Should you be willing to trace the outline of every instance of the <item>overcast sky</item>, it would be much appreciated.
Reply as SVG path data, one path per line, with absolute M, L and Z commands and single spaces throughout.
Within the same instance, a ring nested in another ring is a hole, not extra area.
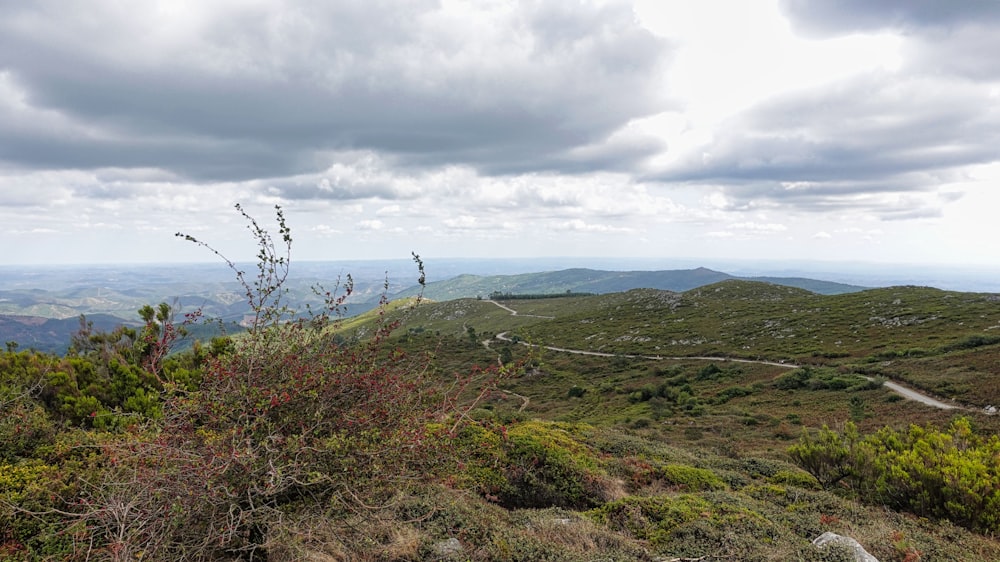
M 433 257 L 607 256 L 843 260 L 1000 265 L 1000 2 L 992 0 L 699 0 L 695 1 L 217 0 L 116 1 L 0 0 L 0 264 L 187 261 L 212 257 L 172 236 L 178 230 L 201 237 L 238 259 L 253 256 L 235 202 L 269 224 L 276 204 L 286 209 L 298 259 L 408 258 L 410 251 Z

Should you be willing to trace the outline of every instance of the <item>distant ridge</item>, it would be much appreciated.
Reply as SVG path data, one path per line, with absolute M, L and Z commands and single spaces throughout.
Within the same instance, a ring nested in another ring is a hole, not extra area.
M 503 293 L 532 294 L 575 292 L 585 292 L 601 294 L 621 292 L 639 288 L 646 288 L 682 292 L 722 281 L 736 279 L 763 282 L 803 289 L 817 294 L 832 295 L 864 291 L 866 287 L 806 278 L 790 277 L 739 277 L 706 268 L 700 267 L 695 269 L 648 271 L 612 271 L 577 268 L 556 271 L 510 275 L 483 276 L 464 274 L 447 280 L 428 283 L 424 290 L 424 296 L 434 300 L 450 300 L 460 298 L 484 297 L 496 291 Z M 411 296 L 417 292 L 412 288 L 398 293 L 396 297 Z
M 57 319 L 20 315 L 0 315 L 0 342 L 16 342 L 20 350 L 32 349 L 59 355 L 65 353 L 70 343 L 71 336 L 80 330 L 80 317 Z M 106 314 L 93 314 L 85 316 L 96 331 L 108 332 L 121 325 L 138 325 L 138 322 L 127 322 L 118 317 Z

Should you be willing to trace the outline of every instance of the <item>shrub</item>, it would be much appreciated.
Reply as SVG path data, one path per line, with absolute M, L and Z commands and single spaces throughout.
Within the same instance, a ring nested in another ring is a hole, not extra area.
M 775 380 L 775 387 L 781 390 L 793 390 L 807 387 L 808 382 L 812 376 L 812 370 L 808 367 L 804 367 L 782 375 Z
M 599 465 L 596 451 L 574 439 L 563 425 L 538 422 L 526 422 L 508 429 L 505 445 L 506 455 L 504 472 L 507 484 L 500 494 L 501 503 L 510 507 L 554 507 L 587 508 L 595 506 L 604 501 L 604 492 L 609 480 L 605 472 Z
M 725 484 L 713 471 L 680 464 L 667 464 L 657 471 L 657 475 L 661 477 L 664 481 L 672 485 L 681 486 L 690 491 L 700 491 L 726 488 Z
M 843 436 L 825 427 L 815 436 L 805 430 L 799 443 L 788 450 L 795 461 L 827 487 L 845 478 L 849 479 L 868 501 L 898 509 L 905 509 L 922 516 L 948 520 L 977 531 L 993 534 L 1000 529 L 1000 437 L 993 435 L 987 439 L 974 434 L 967 419 L 959 418 L 944 432 L 928 427 L 911 426 L 908 431 L 898 431 L 886 428 L 861 440 L 853 424 L 848 423 Z
M 964 338 L 951 344 L 944 346 L 942 350 L 946 352 L 959 350 L 972 349 L 979 347 L 1000 343 L 1000 336 L 989 336 L 980 334 L 978 335 L 971 335 Z
M 663 496 L 641 497 L 631 496 L 609 503 L 591 511 L 587 514 L 597 522 L 608 526 L 613 529 L 626 531 L 636 537 L 650 542 L 654 547 L 666 544 L 669 540 L 671 532 L 683 524 L 710 516 L 716 507 L 698 495 L 682 494 L 674 496 Z
M 716 395 L 715 402 L 717 404 L 724 404 L 734 398 L 748 396 L 753 394 L 753 390 L 750 388 L 742 386 L 731 386 L 721 391 Z
M 824 487 L 828 488 L 854 473 L 855 467 L 854 447 L 858 439 L 856 427 L 849 421 L 844 437 L 825 426 L 815 435 L 804 427 L 799 443 L 790 447 L 788 453 L 796 463 L 809 473 Z
M 79 516 L 95 534 L 91 538 L 116 560 L 155 555 L 159 559 L 230 557 L 265 559 L 274 537 L 288 534 L 283 522 L 302 509 L 353 511 L 375 508 L 405 488 L 442 474 L 451 436 L 465 420 L 468 408 L 458 409 L 458 397 L 472 377 L 462 377 L 450 385 L 438 384 L 423 357 L 412 357 L 388 346 L 387 338 L 396 325 L 385 320 L 385 306 L 375 331 L 368 340 L 349 346 L 328 335 L 327 329 L 352 287 L 348 277 L 343 294 L 316 289 L 327 300 L 325 309 L 300 318 L 284 304 L 284 284 L 290 265 L 291 234 L 279 207 L 277 211 L 279 242 L 238 206 L 258 247 L 257 273 L 252 278 L 210 246 L 188 235 L 178 235 L 220 256 L 232 268 L 245 291 L 254 318 L 247 332 L 231 339 L 229 350 L 207 360 L 197 390 L 167 384 L 160 419 L 135 426 L 111 447 L 109 457 L 116 459 Z M 423 284 L 423 265 L 415 254 L 419 270 Z M 128 518 L 120 509 L 130 505 Z

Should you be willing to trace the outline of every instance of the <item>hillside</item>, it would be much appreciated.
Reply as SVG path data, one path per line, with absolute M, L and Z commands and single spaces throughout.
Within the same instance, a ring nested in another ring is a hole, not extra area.
M 529 428 L 540 440 L 555 439 L 577 463 L 587 463 L 581 453 L 608 460 L 576 469 L 599 481 L 609 473 L 644 482 L 637 490 L 626 485 L 626 496 L 587 513 L 609 513 L 602 521 L 641 534 L 672 557 L 706 557 L 707 544 L 725 545 L 705 560 L 819 559 L 805 547 L 787 549 L 802 536 L 816 536 L 824 526 L 858 537 L 880 560 L 955 559 L 995 559 L 1000 545 L 965 536 L 941 540 L 955 528 L 940 519 L 913 527 L 907 514 L 841 503 L 854 493 L 807 485 L 785 451 L 807 431 L 853 423 L 866 435 L 888 427 L 905 433 L 910 425 L 944 428 L 964 416 L 986 436 L 1000 431 L 1000 420 L 981 409 L 1000 402 L 1000 338 L 990 335 L 1000 324 L 997 295 L 951 292 L 921 287 L 893 287 L 840 295 L 818 295 L 805 290 L 758 282 L 729 280 L 681 293 L 645 289 L 602 295 L 501 302 L 471 299 L 424 303 L 401 312 L 400 343 L 413 350 L 432 348 L 437 366 L 446 373 L 470 364 L 489 365 L 499 355 L 528 362 L 524 375 L 507 380 L 477 415 Z M 881 383 L 884 376 L 950 401 L 958 409 L 942 410 L 906 399 Z M 618 462 L 664 475 L 667 465 L 683 465 L 698 482 L 644 480 Z M 690 501 L 699 504 L 709 516 L 681 515 Z M 749 544 L 760 535 L 775 537 L 772 547 Z M 587 531 L 597 537 L 604 527 Z M 629 559 L 620 553 L 608 559 Z
M 80 318 L 57 319 L 28 316 L 16 316 L 0 315 L 0 342 L 15 342 L 20 349 L 33 349 L 45 352 L 59 354 L 64 353 L 68 347 L 72 335 L 80 330 Z M 115 327 L 125 324 L 120 318 L 105 314 L 95 314 L 87 317 L 87 321 L 93 323 L 94 329 L 111 332 Z M 137 321 L 130 324 L 137 325 Z
M 126 324 L 138 322 L 137 310 L 144 305 L 167 301 L 181 314 L 199 309 L 207 317 L 239 323 L 249 311 L 239 285 L 219 275 L 217 269 L 198 264 L 174 268 L 156 266 L 137 267 L 51 268 L 34 272 L 0 268 L 0 318 L 0 342 L 14 341 L 21 347 L 60 352 L 80 315 L 98 318 L 102 328 L 112 326 L 111 316 Z M 424 297 L 440 301 L 489 295 L 493 292 L 543 294 L 575 292 L 604 294 L 642 288 L 682 291 L 735 277 L 705 268 L 667 271 L 605 271 L 578 268 L 552 272 L 489 276 L 461 275 L 428 284 L 423 290 Z M 316 306 L 319 302 L 311 287 L 317 283 L 332 289 L 343 272 L 337 264 L 311 263 L 300 266 L 306 275 L 288 280 L 286 300 L 295 308 L 302 309 L 308 303 Z M 369 265 L 353 278 L 354 289 L 344 306 L 347 315 L 358 315 L 375 307 L 382 295 L 388 272 Z M 803 278 L 761 278 L 773 283 L 800 287 L 821 294 L 837 294 L 862 289 L 855 286 Z M 419 286 L 405 288 L 393 278 L 389 296 L 396 299 L 415 296 L 421 291 Z M 409 279 L 412 273 L 397 265 L 395 271 L 400 279 Z M 69 322 L 51 322 L 42 326 L 44 319 L 65 320 Z
M 731 279 L 678 292 L 651 289 L 521 300 L 401 300 L 312 332 L 308 325 L 276 325 L 166 359 L 156 375 L 180 386 L 166 392 L 127 349 L 112 355 L 117 337 L 72 360 L 25 352 L 0 354 L 0 400 L 19 415 L 0 421 L 0 552 L 25 561 L 44 553 L 65 559 L 234 560 L 463 560 L 848 561 L 845 550 L 819 550 L 810 542 L 826 530 L 852 536 L 881 561 L 1000 559 L 1000 461 L 1000 417 L 985 414 L 983 406 L 1000 402 L 1000 309 L 997 296 L 901 286 L 831 296 L 771 283 Z M 882 382 L 889 378 L 949 401 L 949 410 L 905 398 Z M 87 541 L 63 540 L 69 525 Z M 27 519 L 12 504 L 40 514 Z
M 495 292 L 519 294 L 553 294 L 571 292 L 604 294 L 644 288 L 681 292 L 726 280 L 741 279 L 729 274 L 705 268 L 682 270 L 638 271 L 607 271 L 578 268 L 558 271 L 512 275 L 479 276 L 475 275 L 460 275 L 451 279 L 428 283 L 424 291 L 425 296 L 434 300 L 483 297 Z M 819 294 L 839 294 L 861 291 L 864 287 L 812 279 L 788 277 L 760 277 L 753 280 L 800 288 Z M 396 296 L 411 296 L 416 294 L 415 288 L 401 292 Z
M 503 332 L 525 341 L 557 347 L 605 353 L 673 357 L 713 356 L 834 367 L 898 380 L 941 396 L 982 407 L 1000 403 L 1000 381 L 991 362 L 1000 360 L 1000 298 L 993 294 L 952 292 L 923 287 L 889 287 L 837 295 L 820 295 L 801 289 L 751 281 L 729 280 L 680 293 L 645 289 L 599 295 L 503 302 L 518 312 L 517 316 L 487 300 L 465 299 L 425 303 L 402 316 L 409 331 L 438 333 L 465 339 L 471 329 L 481 339 Z

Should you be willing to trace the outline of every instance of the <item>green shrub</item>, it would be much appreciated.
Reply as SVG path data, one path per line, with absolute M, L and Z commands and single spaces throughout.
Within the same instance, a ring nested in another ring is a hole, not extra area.
M 968 420 L 960 417 L 944 432 L 928 427 L 911 426 L 908 431 L 898 431 L 887 428 L 861 439 L 853 425 L 849 422 L 842 436 L 825 427 L 816 436 L 805 430 L 799 444 L 789 447 L 789 455 L 825 487 L 848 478 L 866 500 L 898 509 L 905 509 L 922 516 L 948 520 L 977 531 L 993 534 L 1000 530 L 1000 436 L 981 437 L 974 434 Z
M 679 464 L 667 464 L 656 471 L 656 475 L 661 478 L 667 483 L 677 486 L 681 486 L 690 491 L 699 491 L 721 489 L 726 487 L 723 481 L 711 470 Z
M 655 547 L 669 543 L 671 532 L 683 524 L 703 518 L 710 517 L 715 507 L 701 496 L 689 494 L 644 497 L 630 496 L 604 505 L 587 513 L 594 520 L 613 529 L 625 531 L 638 538 L 648 541 Z
M 970 349 L 1000 343 L 1000 336 L 991 336 L 979 334 L 968 336 L 958 341 L 943 347 L 943 351 L 947 352 L 952 351 Z
M 748 396 L 753 394 L 753 389 L 742 386 L 732 386 L 720 391 L 715 398 L 715 403 L 720 405 L 725 403 L 734 398 Z
M 782 390 L 793 390 L 805 388 L 808 382 L 812 377 L 813 371 L 808 367 L 803 367 L 782 375 L 775 380 L 774 384 L 777 389 Z
M 534 421 L 520 424 L 508 429 L 504 447 L 506 452 L 504 473 L 507 483 L 499 493 L 501 503 L 510 507 L 559 507 L 586 508 L 596 506 L 604 500 L 603 487 L 607 479 L 606 473 L 599 465 L 596 451 L 574 439 L 565 426 Z
M 794 461 L 816 479 L 823 487 L 827 488 L 854 474 L 856 470 L 856 460 L 854 449 L 858 439 L 856 427 L 852 423 L 848 423 L 845 435 L 841 436 L 825 425 L 816 435 L 804 427 L 799 443 L 790 447 L 787 451 Z
M 775 484 L 782 484 L 795 486 L 808 489 L 819 489 L 818 482 L 815 477 L 806 472 L 798 470 L 780 470 L 768 478 L 768 481 Z

